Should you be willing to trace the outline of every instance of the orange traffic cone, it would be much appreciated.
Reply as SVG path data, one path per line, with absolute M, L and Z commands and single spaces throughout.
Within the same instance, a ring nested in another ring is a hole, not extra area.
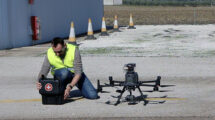
M 129 25 L 128 29 L 136 29 L 134 26 L 132 15 L 133 14 L 130 14 L 130 18 Z
M 116 32 L 120 32 L 118 24 L 117 15 L 115 15 L 114 25 L 113 29 L 114 27 L 113 31 Z
M 69 39 L 69 43 L 77 45 L 76 44 L 75 32 L 74 27 L 74 22 L 71 22 L 70 32 Z
M 102 24 L 101 33 L 100 35 L 103 36 L 108 36 L 110 34 L 108 34 L 106 29 L 105 18 L 103 16 L 102 20 Z
M 91 19 L 89 17 L 88 24 L 88 31 L 86 39 L 85 37 L 86 41 L 88 39 L 96 39 L 93 34 L 93 31 Z

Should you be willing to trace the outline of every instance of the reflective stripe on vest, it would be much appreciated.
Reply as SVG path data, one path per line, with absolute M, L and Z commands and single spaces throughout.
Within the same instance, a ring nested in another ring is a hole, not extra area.
M 54 75 L 54 71 L 58 69 L 67 68 L 71 69 L 70 71 L 74 73 L 73 65 L 75 54 L 75 52 L 76 46 L 70 44 L 66 44 L 67 47 L 64 59 L 64 61 L 62 61 L 60 57 L 56 55 L 53 49 L 52 48 L 52 47 L 48 49 L 47 54 L 49 62 L 52 68 L 51 72 L 52 74 L 53 75 Z

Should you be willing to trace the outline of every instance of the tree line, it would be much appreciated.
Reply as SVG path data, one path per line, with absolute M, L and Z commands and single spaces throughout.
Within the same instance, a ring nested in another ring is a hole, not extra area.
M 123 0 L 123 4 L 126 5 L 138 5 L 153 6 L 209 6 L 214 4 L 215 2 L 215 0 Z

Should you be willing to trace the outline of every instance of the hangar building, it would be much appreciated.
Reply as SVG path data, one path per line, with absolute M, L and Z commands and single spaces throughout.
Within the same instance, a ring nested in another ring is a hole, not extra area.
M 76 34 L 81 34 L 87 32 L 88 23 L 88 19 L 91 18 L 94 30 L 99 30 L 101 27 L 101 21 L 104 13 L 103 0 L 0 0 L 0 49 L 7 49 L 19 47 L 28 46 L 35 44 L 43 43 L 51 41 L 55 37 L 63 37 L 68 38 L 70 30 L 70 25 L 71 21 L 74 21 Z

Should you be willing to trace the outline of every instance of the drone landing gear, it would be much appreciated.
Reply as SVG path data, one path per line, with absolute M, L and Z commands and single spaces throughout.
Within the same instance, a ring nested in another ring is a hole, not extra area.
M 138 101 L 137 96 L 136 98 L 133 94 L 132 96 L 132 92 L 129 88 L 129 93 L 131 94 L 127 95 L 125 99 L 126 99 L 127 102 L 128 100 L 128 105 L 133 105 L 137 104 L 137 99 Z M 145 105 L 149 102 L 147 101 L 146 101 L 142 92 L 139 86 L 136 86 L 136 89 L 137 87 L 139 91 L 141 96 L 140 95 L 139 101 L 142 100 L 144 101 L 144 105 Z M 120 100 L 122 96 L 126 89 L 126 86 L 124 86 L 122 91 L 121 92 L 121 93 L 118 97 L 118 99 L 116 103 L 114 104 L 115 106 L 119 104 L 120 102 Z
M 120 100 L 122 96 L 125 91 L 126 87 L 124 85 L 123 89 L 120 94 L 116 103 L 114 104 L 115 106 L 119 104 L 120 102 Z
M 156 85 L 153 89 L 153 91 L 159 91 L 158 85 L 157 87 Z
M 141 100 L 145 101 L 144 102 L 144 106 L 145 105 L 149 102 L 146 100 L 145 99 L 145 98 L 139 86 L 137 86 L 138 89 L 141 95 Z

